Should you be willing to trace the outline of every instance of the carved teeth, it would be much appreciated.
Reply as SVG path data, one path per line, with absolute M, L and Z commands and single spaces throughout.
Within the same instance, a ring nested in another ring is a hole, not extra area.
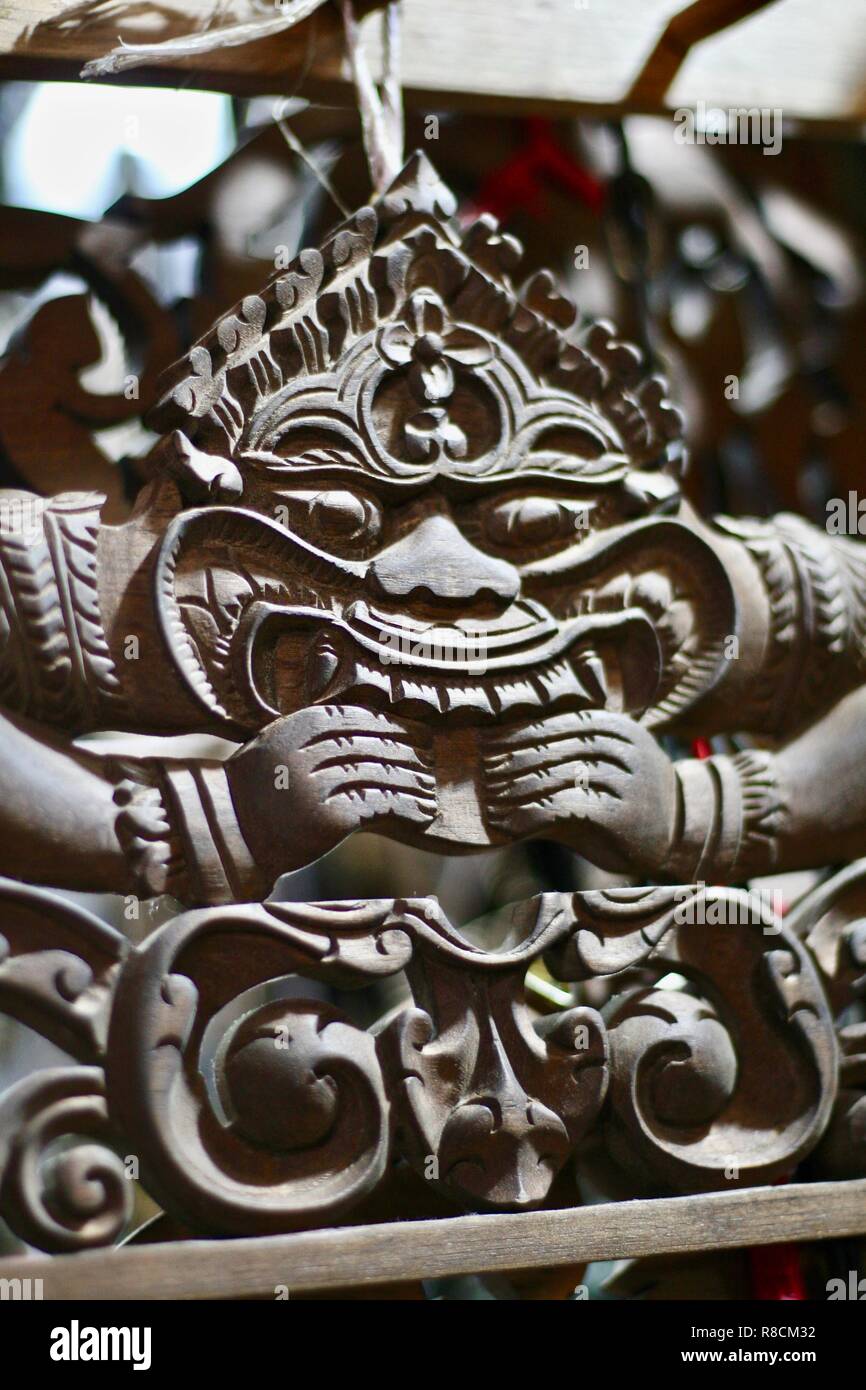
M 626 575 L 618 575 L 595 593 L 593 597 L 593 610 L 614 611 L 628 607 L 630 602 L 632 583 L 630 577 Z
M 546 703 L 552 703 L 556 700 L 579 695 L 585 702 L 587 695 L 586 688 L 568 662 L 561 662 L 546 670 L 539 672 L 537 679 L 543 691 Z
M 542 699 L 529 680 L 520 680 L 511 682 L 497 683 L 495 692 L 502 714 L 517 706 L 526 705 L 540 707 L 542 703 Z
M 427 705 L 437 712 L 441 712 L 441 706 L 438 693 L 434 686 L 427 684 L 405 679 L 401 679 L 398 684 L 398 699 Z
M 636 577 L 631 590 L 631 601 L 638 604 L 656 616 L 663 614 L 673 602 L 673 591 L 670 583 L 665 576 L 657 572 L 650 572 Z
M 356 683 L 368 685 L 384 692 L 389 700 L 393 700 L 392 682 L 389 674 L 359 661 L 356 665 L 355 678 Z
M 461 709 L 474 709 L 489 715 L 493 715 L 495 711 L 487 694 L 483 688 L 479 686 L 471 687 L 448 687 L 444 693 L 449 712 Z
M 593 703 L 603 708 L 607 703 L 609 694 L 606 671 L 603 663 L 597 654 L 591 652 L 582 655 L 578 664 L 578 672 Z
M 682 648 L 692 631 L 693 623 L 691 606 L 683 600 L 679 600 L 670 604 L 666 610 L 664 622 L 664 626 L 672 637 L 677 647 Z
M 307 676 L 310 698 L 317 699 L 323 694 L 333 679 L 339 664 L 337 654 L 329 642 L 322 640 L 311 654 L 307 668 Z
M 472 684 L 456 674 L 452 679 L 441 682 L 414 678 L 414 673 L 393 665 L 385 668 L 356 657 L 347 665 L 339 662 L 329 642 L 316 651 L 310 670 L 310 682 L 316 681 L 315 698 L 320 698 L 326 688 L 332 696 L 339 670 L 344 674 L 339 682 L 341 693 L 362 689 L 375 690 L 394 708 L 409 706 L 407 716 L 425 717 L 425 712 L 448 716 L 465 714 L 488 719 L 518 711 L 569 708 L 604 707 L 617 700 L 618 691 L 610 686 L 611 674 L 617 686 L 617 678 L 594 649 L 585 647 L 537 666 L 530 674 L 505 677 L 489 675 Z

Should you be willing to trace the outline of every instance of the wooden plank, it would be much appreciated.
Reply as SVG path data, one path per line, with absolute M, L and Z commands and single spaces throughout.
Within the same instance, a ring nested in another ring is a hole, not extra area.
M 866 1234 L 866 1179 L 836 1183 L 804 1184 L 664 1199 L 639 1200 L 536 1213 L 473 1216 L 325 1230 L 278 1237 L 146 1245 L 54 1257 L 0 1259 L 0 1279 L 42 1278 L 45 1299 L 130 1300 L 272 1296 L 278 1284 L 299 1292 L 507 1269 L 532 1269 L 592 1261 Z
M 8 78 L 71 80 L 77 78 L 84 63 L 112 51 L 121 39 L 128 43 L 156 43 L 197 32 L 214 6 L 201 0 L 175 0 L 163 8 L 107 3 L 97 0 L 69 4 L 69 0 L 17 0 L 16 4 L 0 8 L 0 76 Z M 138 68 L 111 80 L 139 85 L 199 86 L 243 94 L 288 91 L 314 55 L 325 71 L 339 72 L 342 49 L 342 32 L 335 9 L 326 5 L 306 22 L 270 40 L 180 61 Z M 249 19 L 249 7 L 241 0 L 235 0 L 221 8 L 221 25 Z
M 849 0 L 777 0 L 729 25 L 731 11 L 755 9 L 756 0 L 552 0 L 542 5 L 536 0 L 404 0 L 403 76 L 409 100 L 426 108 L 461 105 L 553 112 L 672 109 L 702 102 L 723 107 L 749 105 L 780 107 L 788 117 L 819 121 L 860 121 L 866 116 L 866 6 L 852 6 Z M 121 34 L 127 41 L 153 41 L 188 33 L 212 7 L 201 0 L 178 0 L 160 9 L 95 0 L 73 7 L 65 0 L 21 0 L 0 10 L 0 77 L 75 77 L 83 62 L 111 50 Z M 339 27 L 332 7 L 326 6 L 295 30 L 246 47 L 122 74 L 118 81 L 205 86 L 240 93 L 290 91 L 306 73 L 304 91 L 350 99 Z M 361 26 L 375 67 L 378 62 L 379 23 L 371 13 Z M 221 24 L 250 18 L 243 0 L 221 9 Z M 73 25 L 68 18 L 72 10 L 87 20 Z M 717 24 L 729 26 L 701 38 Z
M 772 0 L 694 0 L 691 4 L 672 17 L 632 85 L 629 97 L 630 104 L 641 106 L 648 103 L 663 105 L 665 95 L 691 49 L 698 43 L 768 4 Z

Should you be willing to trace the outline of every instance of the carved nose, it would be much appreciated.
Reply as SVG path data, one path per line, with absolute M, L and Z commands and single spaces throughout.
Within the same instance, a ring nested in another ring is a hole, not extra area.
M 412 600 L 471 611 L 473 607 L 504 611 L 520 593 L 520 578 L 516 569 L 506 562 L 487 555 L 468 542 L 449 518 L 435 514 L 424 519 L 409 533 L 382 552 L 370 564 L 370 575 L 383 594 L 398 600 Z

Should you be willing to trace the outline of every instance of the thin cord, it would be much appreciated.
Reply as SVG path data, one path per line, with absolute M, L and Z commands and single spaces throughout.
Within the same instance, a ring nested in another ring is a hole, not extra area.
M 265 14 L 247 22 L 223 27 L 200 28 L 198 32 L 154 43 L 126 43 L 121 39 L 119 46 L 107 55 L 87 62 L 80 72 L 83 78 L 102 77 L 153 62 L 171 62 L 231 47 L 240 46 L 287 31 L 321 7 L 326 0 L 282 0 L 275 15 Z
M 320 168 L 283 117 L 275 117 L 276 123 L 288 146 L 304 163 L 318 181 L 344 217 L 350 217 L 350 211 L 340 198 L 325 172 Z

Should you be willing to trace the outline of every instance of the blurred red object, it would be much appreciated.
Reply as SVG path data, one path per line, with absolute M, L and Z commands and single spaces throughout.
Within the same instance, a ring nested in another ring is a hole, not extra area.
M 545 184 L 553 184 L 575 196 L 594 212 L 600 212 L 605 202 L 605 186 L 580 163 L 558 140 L 553 121 L 542 118 L 529 118 L 526 123 L 528 139 L 508 160 L 490 172 L 481 185 L 471 210 L 472 217 L 487 212 L 504 221 L 515 211 L 521 210 L 541 220 L 547 216 L 543 194 Z

